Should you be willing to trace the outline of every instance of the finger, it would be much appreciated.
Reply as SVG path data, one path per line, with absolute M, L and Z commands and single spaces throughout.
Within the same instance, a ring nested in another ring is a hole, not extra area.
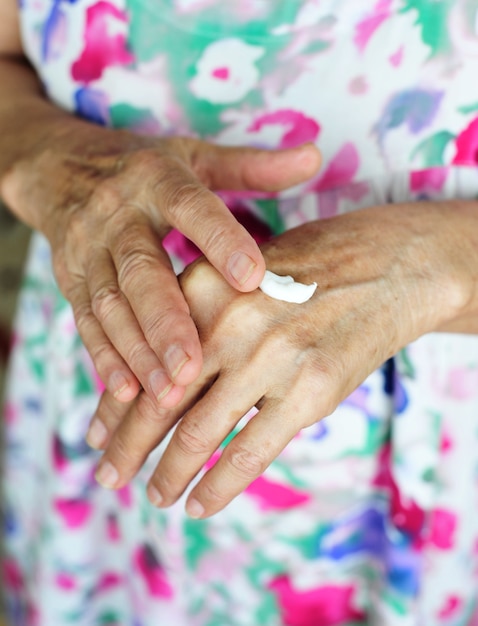
M 193 383 L 187 388 L 173 388 L 172 393 L 182 394 L 182 401 L 176 398 L 175 406 L 170 408 L 159 407 L 146 393 L 140 393 L 126 415 L 107 411 L 112 399 L 106 398 L 97 416 L 102 422 L 110 436 L 105 441 L 105 453 L 99 463 L 95 476 L 99 483 L 108 488 L 118 488 L 123 486 L 133 478 L 145 461 L 148 455 L 162 440 L 201 391 L 202 386 L 197 383 Z
M 136 405 L 144 400 L 140 399 L 145 394 L 144 390 L 141 390 L 134 400 L 128 403 L 120 403 L 106 390 L 102 395 L 97 408 L 90 422 L 89 428 L 86 437 L 86 441 L 92 448 L 105 450 L 108 446 L 114 434 L 119 426 L 130 416 L 134 423 L 136 412 Z M 167 398 L 165 409 L 169 408 L 169 406 L 176 406 L 182 400 L 186 388 L 174 386 L 173 387 Z
M 187 499 L 186 511 L 193 518 L 205 518 L 218 512 L 262 474 L 271 463 L 298 432 L 299 428 L 295 419 L 291 419 L 291 415 L 297 414 L 297 406 L 287 402 L 270 402 L 266 401 L 259 412 L 230 442 L 225 448 L 220 458 L 192 490 Z
M 189 147 L 190 151 L 189 158 L 192 168 L 201 180 L 210 188 L 216 190 L 250 190 L 272 192 L 283 190 L 306 181 L 317 173 L 321 164 L 321 155 L 315 144 L 309 143 L 293 148 L 277 150 L 267 150 L 248 147 L 226 147 L 196 140 L 190 140 Z
M 151 225 L 134 212 L 134 217 L 126 224 L 110 226 L 108 236 L 111 252 L 117 275 L 117 283 L 121 291 L 126 297 L 147 343 L 158 357 L 172 383 L 179 386 L 186 386 L 196 379 L 202 368 L 202 352 L 196 327 L 189 313 L 189 308 L 181 291 L 167 254 L 160 245 Z M 145 389 L 151 388 L 155 396 L 165 382 L 149 362 L 143 369 L 149 369 L 150 373 L 147 382 L 140 378 Z M 109 332 L 124 333 L 128 327 L 118 325 L 113 316 L 107 323 L 107 312 L 102 317 L 103 324 L 108 324 Z M 133 367 L 132 360 L 135 350 L 142 358 L 144 345 L 133 343 L 125 356 L 127 362 Z M 118 337 L 117 341 L 125 342 L 126 338 Z M 131 341 L 132 330 L 128 337 Z
M 161 174 L 151 187 L 151 196 L 159 209 L 159 213 L 174 227 L 195 243 L 211 263 L 233 287 L 240 291 L 250 291 L 258 287 L 265 273 L 265 264 L 261 251 L 253 238 L 237 220 L 219 197 L 203 186 L 186 166 L 176 163 L 172 170 Z
M 169 443 L 150 481 L 148 488 L 148 496 L 151 502 L 158 506 L 168 506 L 179 498 L 191 481 L 251 407 L 258 401 L 262 394 L 261 388 L 251 375 L 247 376 L 245 372 L 237 374 L 238 383 L 232 389 L 230 376 L 225 375 L 219 377 L 210 390 L 179 422 Z
M 90 293 L 92 310 L 109 338 L 128 364 L 147 392 L 160 403 L 168 396 L 173 384 L 168 374 L 159 359 L 146 340 L 127 299 L 119 288 L 117 274 L 110 255 L 106 248 L 96 249 L 95 254 L 91 254 L 86 271 L 86 280 Z M 172 399 L 168 397 L 169 404 Z
M 97 408 L 90 422 L 89 428 L 85 439 L 90 447 L 100 450 L 105 449 L 116 429 L 130 411 L 134 403 L 133 401 L 125 403 L 118 402 L 115 397 L 106 390 L 101 397 Z M 144 391 L 140 391 L 136 399 L 138 401 L 139 395 L 144 394 Z
M 96 370 L 99 376 L 112 396 L 121 402 L 127 402 L 133 399 L 139 391 L 140 385 L 137 379 L 121 356 L 106 335 L 92 310 L 90 296 L 86 284 L 83 280 L 79 279 L 68 291 L 67 296 L 72 306 L 77 328 L 84 344 L 91 357 Z

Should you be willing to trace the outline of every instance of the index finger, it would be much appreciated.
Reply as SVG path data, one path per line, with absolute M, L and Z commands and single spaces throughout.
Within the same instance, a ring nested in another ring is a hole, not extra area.
M 160 214 L 168 223 L 176 228 L 196 245 L 204 254 L 210 262 L 224 277 L 230 285 L 241 291 L 251 291 L 259 286 L 265 272 L 265 262 L 257 244 L 251 235 L 236 219 L 222 200 L 198 181 L 186 167 L 176 163 L 173 170 L 164 169 L 159 173 L 151 191 L 156 200 Z
M 119 287 L 126 297 L 135 315 L 148 343 L 165 367 L 171 380 L 177 385 L 186 386 L 196 379 L 202 368 L 202 352 L 196 327 L 189 313 L 189 308 L 185 300 L 168 256 L 146 218 L 132 212 L 133 217 L 119 225 L 110 226 L 108 241 L 117 273 Z

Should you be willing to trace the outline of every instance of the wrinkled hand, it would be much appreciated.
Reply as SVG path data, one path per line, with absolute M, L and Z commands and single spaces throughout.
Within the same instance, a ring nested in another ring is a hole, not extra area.
M 175 502 L 243 416 L 253 405 L 260 410 L 225 447 L 219 460 L 206 472 L 188 497 L 187 510 L 194 517 L 203 517 L 217 512 L 261 474 L 299 430 L 330 414 L 369 374 L 407 343 L 456 315 L 464 301 L 464 271 L 449 239 L 447 207 L 415 205 L 369 209 L 295 228 L 262 247 L 268 268 L 280 274 L 292 274 L 298 281 L 319 283 L 312 300 L 299 306 L 270 299 L 259 291 L 239 295 L 204 259 L 185 270 L 180 282 L 199 332 L 205 358 L 203 371 L 177 408 L 157 410 L 144 393 L 127 409 L 105 393 L 97 415 L 109 432 L 109 441 L 97 475 L 105 486 L 121 487 L 139 470 L 146 457 L 182 416 L 147 489 L 151 502 L 165 507 Z
M 264 274 L 264 260 L 255 242 L 211 189 L 250 189 L 268 191 L 279 190 L 303 181 L 315 172 L 319 164 L 318 151 L 311 145 L 292 150 L 272 152 L 263 150 L 217 147 L 197 140 L 181 138 L 163 139 L 135 136 L 128 132 L 101 128 L 78 121 L 53 138 L 47 138 L 24 168 L 25 174 L 17 178 L 23 183 L 16 193 L 19 202 L 36 203 L 39 220 L 37 227 L 45 233 L 51 244 L 55 274 L 62 292 L 72 305 L 79 332 L 109 393 L 126 403 L 136 396 L 141 386 L 153 401 L 163 407 L 173 406 L 183 397 L 185 387 L 198 376 L 202 365 L 202 353 L 195 325 L 161 241 L 174 226 L 197 245 L 231 286 L 245 292 L 256 288 Z M 89 440 L 92 445 L 100 445 L 105 431 L 98 430 Z

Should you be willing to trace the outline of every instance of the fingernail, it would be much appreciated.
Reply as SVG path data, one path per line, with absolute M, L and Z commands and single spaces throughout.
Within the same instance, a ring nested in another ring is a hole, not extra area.
M 124 390 L 128 388 L 129 384 L 125 376 L 121 372 L 115 371 L 117 372 L 113 372 L 109 378 L 109 382 L 108 387 L 113 394 L 115 398 L 119 396 Z
M 186 506 L 186 511 L 189 516 L 193 519 L 199 519 L 204 513 L 205 509 L 200 503 L 200 502 L 193 498 L 189 500 Z
M 157 489 L 157 488 L 150 484 L 147 489 L 147 496 L 150 502 L 155 506 L 160 506 L 163 500 L 163 499 L 160 493 Z
M 98 419 L 96 417 L 90 426 L 86 436 L 86 440 L 89 446 L 95 449 L 100 449 L 106 441 L 108 434 L 108 432 L 104 424 Z
M 109 489 L 114 488 L 118 481 L 119 475 L 116 469 L 110 462 L 106 461 L 99 467 L 95 475 L 97 482 L 104 487 Z
M 164 355 L 165 363 L 170 373 L 171 377 L 175 377 L 180 371 L 183 366 L 189 359 L 188 355 L 184 351 L 180 346 L 176 345 L 171 345 L 168 349 Z
M 245 284 L 252 274 L 257 264 L 247 255 L 241 252 L 235 252 L 230 258 L 228 268 L 231 275 L 241 286 Z
M 167 395 L 173 386 L 169 378 L 166 373 L 162 370 L 154 370 L 150 375 L 149 380 L 149 384 L 152 391 L 158 402 L 159 402 Z

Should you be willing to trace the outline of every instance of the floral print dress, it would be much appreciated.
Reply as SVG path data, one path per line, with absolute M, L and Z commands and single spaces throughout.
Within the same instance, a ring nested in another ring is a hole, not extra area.
M 102 388 L 76 332 L 71 309 L 53 282 L 48 244 L 38 234 L 34 238 L 20 301 L 6 402 L 5 533 L 4 586 L 12 626 L 356 626 L 366 624 L 385 626 L 478 625 L 478 336 L 430 334 L 413 343 L 371 375 L 331 416 L 302 431 L 261 477 L 219 514 L 203 522 L 187 519 L 182 502 L 163 512 L 152 507 L 145 497 L 145 482 L 162 449 L 156 449 L 136 480 L 118 492 L 103 490 L 92 477 L 99 455 L 85 444 L 85 433 Z M 417 200 L 478 197 L 478 0 L 129 0 L 21 0 L 20 15 L 25 50 L 54 103 L 96 123 L 156 135 L 184 134 L 223 144 L 280 147 L 315 141 L 325 157 L 321 171 L 313 180 L 272 198 L 224 193 L 228 206 L 260 241 L 295 225 L 378 204 Z M 169 250 L 178 267 L 198 254 L 177 232 L 168 237 Z

